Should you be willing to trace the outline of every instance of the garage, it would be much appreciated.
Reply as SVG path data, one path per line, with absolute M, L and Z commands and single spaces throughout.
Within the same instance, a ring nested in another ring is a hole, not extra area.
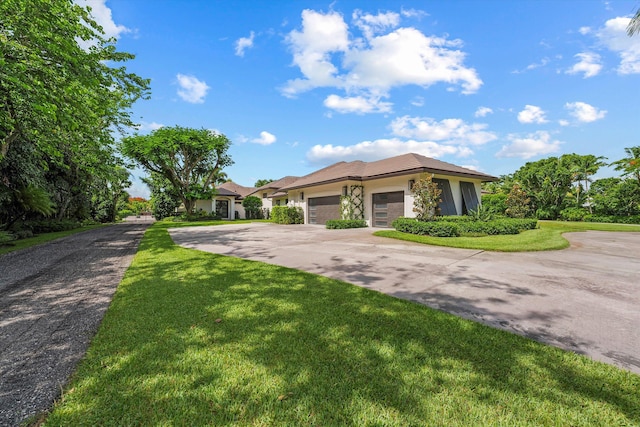
M 373 195 L 373 227 L 391 227 L 392 222 L 397 218 L 404 215 L 404 191 L 397 191 L 399 192 L 378 193 Z
M 310 198 L 308 200 L 308 224 L 325 224 L 327 220 L 336 219 L 340 219 L 340 195 L 332 196 Z

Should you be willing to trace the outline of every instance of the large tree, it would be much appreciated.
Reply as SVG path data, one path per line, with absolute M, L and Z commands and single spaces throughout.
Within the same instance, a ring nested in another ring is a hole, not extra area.
M 58 217 L 69 216 L 70 209 L 79 212 L 88 205 L 91 182 L 96 175 L 109 176 L 113 171 L 107 165 L 113 164 L 113 130 L 131 126 L 130 107 L 135 101 L 148 93 L 149 81 L 128 72 L 121 64 L 134 56 L 115 50 L 115 39 L 107 39 L 101 27 L 91 18 L 90 9 L 81 7 L 70 0 L 0 0 L 0 212 L 14 210 L 20 207 L 17 201 L 26 189 L 37 190 L 55 202 Z
M 157 174 L 165 178 L 179 197 L 188 214 L 192 212 L 197 199 L 206 199 L 212 197 L 214 191 L 212 186 L 216 177 L 223 168 L 233 163 L 227 152 L 230 146 L 230 142 L 225 135 L 206 129 L 196 129 L 177 126 L 160 128 L 147 135 L 136 135 L 122 139 L 121 150 L 124 155 L 141 165 L 147 172 Z
M 623 176 L 627 176 L 632 177 L 640 183 L 640 146 L 633 147 L 629 147 L 624 149 L 627 156 L 619 160 L 612 163 L 611 165 L 614 166 L 617 171 L 621 171 L 623 174 Z

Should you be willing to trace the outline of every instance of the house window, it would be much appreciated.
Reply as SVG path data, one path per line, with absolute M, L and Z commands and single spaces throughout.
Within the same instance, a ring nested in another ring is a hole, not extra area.
M 342 196 L 347 196 L 347 186 L 343 186 L 342 189 Z
M 263 193 L 262 194 L 262 198 L 265 199 L 267 198 L 267 193 L 265 192 Z
M 276 200 L 276 206 L 280 206 L 280 200 Z
M 415 186 L 415 181 L 416 180 L 412 179 L 408 181 L 408 190 L 411 192 L 413 188 L 414 184 Z
M 288 205 L 289 201 L 288 197 L 286 200 L 285 198 L 285 205 Z
M 304 192 L 301 192 L 300 195 L 300 200 L 303 201 L 304 201 Z

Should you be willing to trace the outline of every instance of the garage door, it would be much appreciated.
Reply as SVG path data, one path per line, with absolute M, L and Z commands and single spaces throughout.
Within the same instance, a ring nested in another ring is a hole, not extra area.
M 340 196 L 326 196 L 328 197 L 309 198 L 308 203 L 308 220 L 310 224 L 325 224 L 327 220 L 336 219 L 340 219 Z
M 391 227 L 392 222 L 397 218 L 404 215 L 404 192 L 400 191 L 398 192 L 394 192 L 373 194 L 373 225 L 376 227 Z

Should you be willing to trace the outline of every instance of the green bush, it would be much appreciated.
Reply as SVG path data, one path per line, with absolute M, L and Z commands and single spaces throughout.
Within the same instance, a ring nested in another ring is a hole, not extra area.
M 365 220 L 328 220 L 326 223 L 326 229 L 339 229 L 360 228 L 364 228 L 368 227 Z
M 5 245 L 9 245 L 16 237 L 12 234 L 8 232 L 4 231 L 0 231 L 0 246 Z
M 278 206 L 274 206 L 271 210 L 271 217 L 274 223 L 281 224 L 304 224 L 304 213 L 302 208 L 298 207 Z
M 458 225 L 452 222 L 438 221 L 420 221 L 414 218 L 410 218 L 400 217 L 393 221 L 392 225 L 397 231 L 419 235 L 427 235 L 437 237 L 456 237 L 460 235 Z
M 441 219 L 434 221 L 419 221 L 413 218 L 399 218 L 394 221 L 392 225 L 398 231 L 414 234 L 438 237 L 456 237 L 462 234 L 479 236 L 486 235 L 496 235 L 517 234 L 522 231 L 536 228 L 537 224 L 537 219 L 513 218 L 504 218 L 487 221 L 474 221 L 473 218 L 461 216 L 459 217 L 450 216 L 445 218 L 450 220 Z
M 117 215 L 118 218 L 123 219 L 129 216 L 135 216 L 136 214 L 137 213 L 132 210 L 128 209 L 123 209 L 118 212 Z
M 572 207 L 564 209 L 560 212 L 560 219 L 567 221 L 583 221 L 586 215 L 588 215 L 588 211 L 583 208 Z
M 38 234 L 70 230 L 81 227 L 82 226 L 81 222 L 73 220 L 40 220 L 38 221 L 26 221 L 19 224 L 16 228 L 16 230 L 30 230 L 34 234 Z
M 482 195 L 481 202 L 481 206 L 485 207 L 489 212 L 493 214 L 504 215 L 507 208 L 506 202 L 507 198 L 507 194 L 501 193 L 495 194 L 488 194 Z
M 640 215 L 621 216 L 607 215 L 601 215 L 589 214 L 584 216 L 583 220 L 586 222 L 595 222 L 610 223 L 633 224 L 640 224 Z

